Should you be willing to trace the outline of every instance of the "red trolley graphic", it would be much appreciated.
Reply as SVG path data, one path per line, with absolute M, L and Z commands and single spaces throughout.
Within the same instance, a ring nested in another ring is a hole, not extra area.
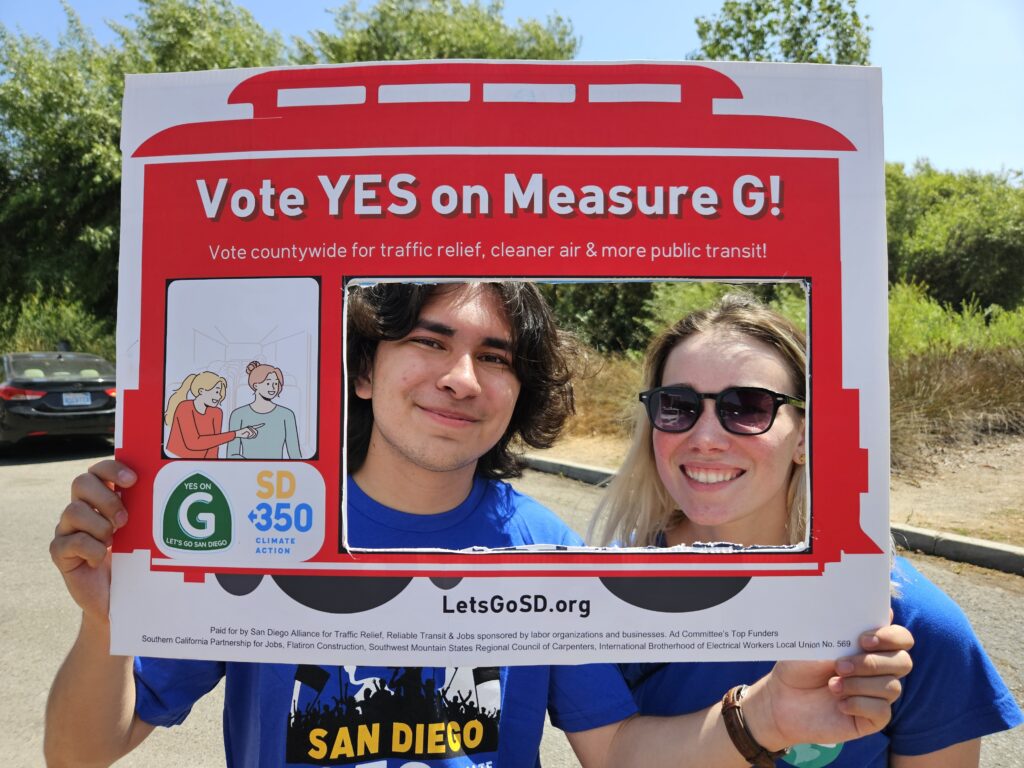
M 161 130 L 137 147 L 132 157 L 143 169 L 138 387 L 124 391 L 119 457 L 138 471 L 140 483 L 125 494 L 130 508 L 153 507 L 153 525 L 132 524 L 117 535 L 115 553 L 150 552 L 152 571 L 180 572 L 192 583 L 214 573 L 227 591 L 246 595 L 267 575 L 296 600 L 323 612 L 350 613 L 373 608 L 399 593 L 414 576 L 430 577 L 443 587 L 467 577 L 597 577 L 625 601 L 644 607 L 653 579 L 695 579 L 679 601 L 645 607 L 688 612 L 723 602 L 754 577 L 817 576 L 849 555 L 878 554 L 880 548 L 861 528 L 860 495 L 868 490 L 867 451 L 861 447 L 859 392 L 843 386 L 843 307 L 840 199 L 842 159 L 859 151 L 843 134 L 820 122 L 785 116 L 738 114 L 744 96 L 731 78 L 711 67 L 683 64 L 535 64 L 475 62 L 282 69 L 255 74 L 234 87 L 226 102 L 238 117 L 188 123 Z M 415 551 L 349 551 L 344 545 L 344 295 L 350 280 L 410 279 L 801 281 L 808 291 L 809 362 L 807 436 L 811 450 L 810 527 L 807 546 L 708 553 L 629 550 Z M 259 306 L 306 318 L 303 332 L 279 326 L 256 337 L 181 322 L 211 304 L 226 285 L 232 310 L 242 318 Z M 214 357 L 235 372 L 181 396 L 189 405 L 169 409 L 169 394 Z M 168 449 L 170 430 L 193 429 L 206 440 L 203 455 Z M 319 586 L 324 577 L 365 580 L 341 602 Z M 229 507 L 233 538 L 201 537 Z M 166 511 L 204 509 L 205 520 Z

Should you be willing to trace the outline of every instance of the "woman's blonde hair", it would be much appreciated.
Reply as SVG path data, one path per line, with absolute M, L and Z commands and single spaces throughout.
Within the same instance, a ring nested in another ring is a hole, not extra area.
M 635 411 L 631 445 L 624 461 L 599 504 L 588 530 L 588 540 L 594 545 L 651 546 L 659 544 L 660 535 L 685 517 L 661 482 L 656 466 L 652 442 L 652 428 L 643 407 L 638 404 Z M 730 293 L 708 308 L 690 313 L 653 340 L 645 353 L 642 384 L 645 390 L 660 386 L 668 356 L 676 346 L 692 335 L 718 330 L 728 330 L 751 337 L 775 349 L 784 360 L 793 380 L 796 391 L 786 393 L 802 399 L 806 399 L 806 342 L 804 333 L 787 319 L 746 293 Z M 790 512 L 787 528 L 787 543 L 796 544 L 806 539 L 807 501 L 804 465 L 795 464 L 789 483 L 788 494 Z
M 218 374 L 208 371 L 187 375 L 179 387 L 169 398 L 164 416 L 165 423 L 168 427 L 172 424 L 175 410 L 187 397 L 190 392 L 196 398 L 201 390 L 209 390 L 215 388 L 219 383 L 227 392 L 227 381 Z

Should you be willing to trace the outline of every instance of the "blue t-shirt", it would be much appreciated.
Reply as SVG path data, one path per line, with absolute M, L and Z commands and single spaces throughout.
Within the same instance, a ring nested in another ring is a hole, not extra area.
M 1024 720 L 1018 706 L 988 658 L 960 607 L 903 558 L 897 558 L 892 574 L 900 595 L 893 600 L 894 623 L 907 627 L 915 637 L 912 672 L 902 680 L 903 693 L 893 705 L 891 722 L 881 732 L 846 743 L 830 745 L 797 745 L 776 763 L 779 768 L 887 768 L 889 754 L 922 755 L 965 741 L 1016 726 Z M 725 662 L 715 663 L 631 664 L 620 665 L 642 714 L 667 716 L 699 711 L 720 699 L 733 686 L 758 680 L 771 670 L 773 662 Z
M 616 722 L 635 714 L 637 708 L 614 665 L 534 666 L 491 668 L 396 668 L 347 665 L 340 658 L 337 666 L 258 664 L 136 658 L 136 711 L 146 723 L 171 726 L 184 720 L 194 703 L 226 676 L 224 730 L 227 766 L 356 766 L 398 768 L 405 766 L 502 768 L 537 765 L 546 710 L 556 726 L 568 731 L 582 731 Z M 368 498 L 350 478 L 347 485 L 349 540 L 353 546 L 463 548 L 512 546 L 535 543 L 573 545 L 580 541 L 552 512 L 502 482 L 477 479 L 467 499 L 454 509 L 435 515 L 411 515 L 387 508 Z

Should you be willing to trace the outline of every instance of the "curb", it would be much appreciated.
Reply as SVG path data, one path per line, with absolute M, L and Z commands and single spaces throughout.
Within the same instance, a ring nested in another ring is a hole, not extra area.
M 551 474 L 556 474 L 591 485 L 601 485 L 613 477 L 614 472 L 605 468 L 591 466 L 565 461 L 558 461 L 541 458 L 535 455 L 527 454 L 524 458 L 527 467 L 534 470 Z
M 894 540 L 899 547 L 950 560 L 1024 576 L 1024 547 L 978 539 L 955 534 L 897 524 L 892 524 L 891 529 Z M 615 473 L 607 468 L 590 466 L 567 461 L 556 461 L 529 454 L 524 457 L 526 466 L 531 469 L 551 474 L 557 474 L 591 485 L 602 485 L 612 478 Z
M 904 525 L 894 524 L 891 528 L 894 540 L 901 547 L 950 560 L 961 562 L 1018 575 L 1024 575 L 1024 548 L 1016 546 L 927 529 L 916 528 Z

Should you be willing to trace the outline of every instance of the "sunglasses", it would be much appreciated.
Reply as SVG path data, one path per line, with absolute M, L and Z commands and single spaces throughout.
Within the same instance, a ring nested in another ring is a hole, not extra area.
M 780 406 L 788 404 L 804 410 L 805 400 L 758 387 L 730 387 L 717 393 L 701 393 L 688 386 L 674 385 L 655 388 L 641 393 L 638 398 L 645 405 L 647 414 L 652 426 L 660 431 L 674 433 L 686 432 L 694 427 L 702 412 L 704 399 L 715 400 L 715 412 L 722 427 L 731 434 L 750 436 L 762 434 L 771 429 Z

